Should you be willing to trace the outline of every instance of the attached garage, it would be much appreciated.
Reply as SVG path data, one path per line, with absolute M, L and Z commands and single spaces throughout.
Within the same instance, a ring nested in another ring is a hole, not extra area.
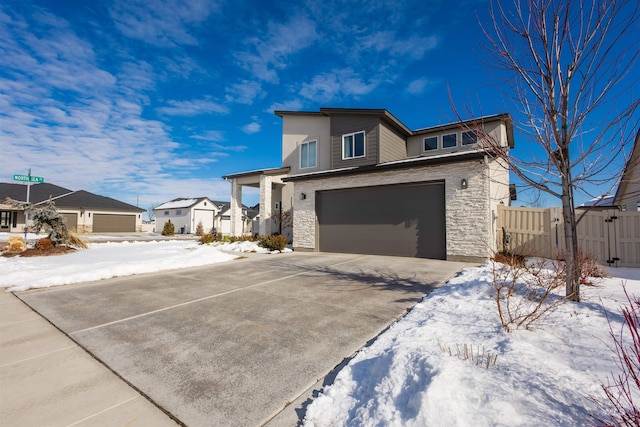
M 136 219 L 137 215 L 129 214 L 94 214 L 93 221 L 93 233 L 102 232 L 136 232 Z
M 446 259 L 445 182 L 436 182 L 374 186 L 316 192 L 316 212 L 318 224 L 318 246 L 320 251 L 415 257 L 437 259 Z
M 68 230 L 77 230 L 78 220 L 78 214 L 76 213 L 61 213 L 62 217 L 65 219 L 65 223 L 67 227 Z

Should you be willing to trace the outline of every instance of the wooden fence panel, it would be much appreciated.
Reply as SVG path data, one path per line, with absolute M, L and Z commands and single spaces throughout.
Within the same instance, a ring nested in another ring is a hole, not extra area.
M 619 218 L 613 221 L 613 225 L 617 238 L 617 245 L 616 252 L 618 260 L 617 265 L 621 267 L 640 267 L 640 212 L 618 212 L 614 214 Z
M 615 210 L 593 211 L 585 212 L 577 211 L 578 216 L 583 214 L 577 227 L 579 249 L 598 260 L 601 264 L 622 267 L 640 267 L 640 212 L 623 212 Z M 556 258 L 564 252 L 564 226 L 560 208 L 532 208 L 499 206 L 496 235 L 498 239 L 497 246 L 499 250 L 507 249 L 516 254 L 549 258 Z M 506 249 L 503 244 L 503 228 L 511 240 Z

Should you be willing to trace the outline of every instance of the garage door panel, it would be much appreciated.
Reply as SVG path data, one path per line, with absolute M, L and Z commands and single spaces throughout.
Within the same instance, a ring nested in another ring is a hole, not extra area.
M 136 215 L 101 214 L 94 214 L 93 223 L 93 232 L 136 232 Z
M 319 248 L 322 251 L 405 256 L 446 259 L 445 213 L 444 208 L 444 182 L 381 186 L 332 191 L 318 192 L 317 213 L 319 225 Z

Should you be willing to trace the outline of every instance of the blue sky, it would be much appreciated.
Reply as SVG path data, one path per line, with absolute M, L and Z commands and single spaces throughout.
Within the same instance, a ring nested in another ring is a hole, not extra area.
M 244 0 L 121 0 L 80 2 L 64 0 L 6 0 L 0 3 L 0 143 L 2 150 L 1 182 L 11 182 L 13 174 L 31 172 L 49 182 L 76 190 L 83 189 L 146 208 L 177 197 L 205 196 L 228 201 L 231 186 L 220 177 L 230 173 L 280 166 L 281 120 L 272 110 L 314 110 L 324 107 L 386 108 L 410 128 L 415 129 L 455 121 L 449 93 L 458 105 L 473 104 L 478 115 L 516 112 L 502 97 L 491 74 L 483 64 L 482 35 L 477 19 L 486 20 L 486 1 L 360 1 L 310 0 L 271 2 Z M 258 202 L 257 192 L 245 192 L 245 205 Z M 516 140 L 516 150 L 527 150 L 526 145 Z

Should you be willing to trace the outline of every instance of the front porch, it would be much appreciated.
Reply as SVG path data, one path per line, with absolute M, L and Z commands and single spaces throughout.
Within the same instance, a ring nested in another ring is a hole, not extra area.
M 242 202 L 242 188 L 246 186 L 260 189 L 259 230 L 259 235 L 266 235 L 275 233 L 284 234 L 291 234 L 284 219 L 284 215 L 290 215 L 292 201 L 285 200 L 287 195 L 286 188 L 293 186 L 282 181 L 290 172 L 290 167 L 285 167 L 237 173 L 223 176 L 224 179 L 231 182 L 231 195 L 230 206 L 231 226 L 230 235 L 235 236 L 243 235 Z

